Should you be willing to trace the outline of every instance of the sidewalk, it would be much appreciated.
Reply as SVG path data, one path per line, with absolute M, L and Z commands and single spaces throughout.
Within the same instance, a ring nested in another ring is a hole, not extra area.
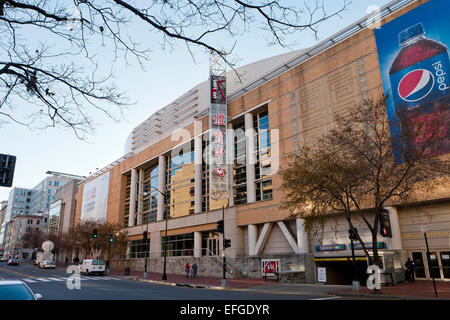
M 182 286 L 199 287 L 208 287 L 217 288 L 222 286 L 222 279 L 218 277 L 197 276 L 197 278 L 193 278 L 191 277 L 187 278 L 186 275 L 176 274 L 167 274 L 167 281 L 162 281 L 162 273 L 147 272 L 147 278 L 143 278 L 143 271 L 130 271 L 130 275 L 125 275 L 124 270 L 111 270 L 110 275 L 142 281 L 147 281 L 161 284 Z M 249 288 L 260 285 L 274 284 L 279 283 L 275 280 L 269 279 L 266 282 L 264 279 L 250 278 L 230 278 L 226 280 L 226 289 L 235 288 Z
M 338 295 L 349 296 L 361 296 L 384 297 L 388 298 L 393 296 L 405 299 L 409 298 L 412 299 L 420 298 L 424 299 L 450 299 L 450 282 L 438 281 L 435 282 L 438 295 L 438 298 L 436 298 L 434 288 L 432 281 L 417 281 L 413 283 L 399 283 L 394 286 L 382 286 L 381 290 L 382 294 L 374 295 L 372 290 L 367 289 L 367 287 L 363 287 L 360 291 L 354 291 L 350 289 L 335 290 L 331 293 Z

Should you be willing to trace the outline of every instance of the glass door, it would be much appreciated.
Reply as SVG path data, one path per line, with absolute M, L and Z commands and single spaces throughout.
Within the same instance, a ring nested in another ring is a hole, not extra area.
M 441 277 L 439 263 L 438 259 L 437 252 L 430 252 L 429 258 L 430 260 L 429 266 L 431 269 L 430 271 L 429 269 L 430 277 L 430 278 L 434 277 L 436 279 L 440 279 Z
M 450 279 L 450 251 L 445 251 L 447 252 L 440 252 L 441 261 L 443 272 L 444 279 Z
M 415 267 L 414 269 L 415 273 L 415 278 L 426 278 L 424 265 L 422 252 L 413 252 L 412 255 L 413 260 Z

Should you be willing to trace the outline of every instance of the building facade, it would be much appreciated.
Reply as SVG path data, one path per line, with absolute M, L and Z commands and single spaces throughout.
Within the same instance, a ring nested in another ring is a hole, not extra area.
M 209 111 L 209 81 L 202 83 L 159 111 L 135 128 L 127 140 L 126 155 L 81 182 L 78 188 L 75 224 L 96 213 L 108 222 L 121 224 L 129 232 L 128 260 L 114 260 L 113 267 L 143 270 L 145 252 L 148 248 L 150 270 L 162 272 L 164 252 L 168 258 L 168 272 L 183 273 L 186 260 L 198 263 L 200 274 L 222 275 L 221 257 L 226 254 L 230 276 L 262 277 L 262 267 L 272 260 L 291 281 L 317 282 L 317 267 L 326 267 L 329 283 L 347 283 L 348 260 L 351 254 L 348 248 L 348 227 L 342 217 L 326 217 L 322 230 L 306 230 L 303 219 L 292 219 L 287 211 L 280 209 L 283 196 L 280 187 L 282 182 L 277 170 L 288 164 L 289 156 L 301 145 L 313 143 L 316 138 L 329 131 L 334 113 L 344 114 L 356 106 L 362 99 L 381 93 L 383 89 L 374 29 L 370 27 L 371 18 L 367 17 L 311 48 L 263 60 L 238 69 L 242 81 L 238 82 L 234 73 L 227 73 L 227 127 L 232 133 L 227 139 L 228 175 L 228 195 L 219 201 L 211 196 L 209 181 L 212 173 L 209 169 L 206 152 L 210 126 Z M 388 208 L 393 230 L 393 238 L 380 238 L 380 252 L 385 270 L 392 272 L 396 280 L 402 280 L 403 267 L 407 256 L 422 261 L 424 279 L 430 276 L 419 232 L 422 221 L 428 221 L 434 235 L 429 240 L 442 279 L 448 279 L 448 253 L 450 249 L 450 198 L 449 185 L 432 194 L 423 194 L 411 203 L 392 204 Z M 410 0 L 393 2 L 380 10 L 381 24 L 388 23 L 427 2 Z M 217 231 L 217 221 L 224 219 L 225 238 L 231 240 L 231 247 L 224 250 L 223 238 Z M 364 240 L 370 242 L 370 235 L 361 222 L 359 232 Z M 365 257 L 358 248 L 355 253 L 364 266 Z M 149 240 L 144 242 L 141 235 L 148 230 Z
M 4 248 L 7 255 L 12 256 L 17 255 L 19 259 L 24 260 L 31 259 L 33 251 L 37 248 L 39 248 L 45 233 L 43 231 L 43 227 L 44 215 L 16 215 L 9 223 L 7 238 Z

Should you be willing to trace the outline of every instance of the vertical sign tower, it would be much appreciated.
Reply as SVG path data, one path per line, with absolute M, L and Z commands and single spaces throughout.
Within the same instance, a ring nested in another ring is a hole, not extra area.
M 226 160 L 227 156 L 226 150 L 227 114 L 226 83 L 226 66 L 224 61 L 221 56 L 212 52 L 210 56 L 210 103 L 209 124 L 210 128 L 209 133 L 209 154 L 210 198 L 214 200 L 228 199 L 228 180 L 229 168 Z

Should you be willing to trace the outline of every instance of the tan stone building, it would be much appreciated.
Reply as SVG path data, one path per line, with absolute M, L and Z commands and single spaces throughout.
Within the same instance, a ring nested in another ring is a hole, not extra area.
M 128 138 L 126 155 L 83 181 L 78 187 L 75 223 L 79 223 L 90 214 L 96 214 L 98 218 L 123 225 L 129 236 L 128 260 L 114 260 L 113 266 L 143 270 L 145 245 L 142 240 L 142 232 L 149 230 L 149 270 L 162 272 L 165 240 L 167 240 L 168 273 L 183 273 L 185 261 L 197 262 L 200 274 L 221 275 L 222 237 L 216 231 L 217 223 L 224 214 L 226 239 L 231 239 L 231 247 L 225 250 L 231 277 L 238 275 L 261 277 L 264 259 L 279 261 L 279 270 L 299 281 L 317 282 L 316 267 L 327 267 L 329 283 L 349 283 L 343 273 L 348 273 L 348 228 L 341 217 L 327 218 L 323 234 L 304 231 L 304 221 L 288 219 L 288 212 L 279 208 L 283 196 L 280 190 L 281 178 L 277 173 L 279 167 L 285 166 L 289 155 L 300 145 L 310 143 L 317 137 L 327 132 L 335 112 L 346 113 L 364 98 L 383 91 L 374 30 L 366 27 L 369 19 L 365 18 L 311 48 L 282 55 L 256 62 L 238 69 L 243 81 L 239 84 L 234 73 L 227 73 L 228 128 L 235 132 L 228 142 L 228 158 L 233 163 L 228 176 L 229 188 L 228 199 L 218 200 L 210 198 L 208 166 L 203 159 L 209 126 L 209 84 L 206 80 L 154 114 L 134 129 Z M 433 235 L 429 240 L 438 266 L 448 266 L 450 218 L 450 192 L 446 187 L 437 195 L 423 195 L 413 204 L 400 204 L 389 207 L 393 233 L 393 239 L 380 239 L 385 269 L 391 271 L 400 280 L 406 256 L 424 260 L 424 244 L 420 239 L 420 225 L 426 220 Z M 393 5 L 381 9 L 382 24 L 390 21 L 427 1 L 398 1 Z M 447 269 L 440 268 L 441 279 L 449 279 Z M 361 225 L 360 234 L 370 242 L 369 235 Z M 168 206 L 164 204 L 163 192 L 169 195 Z M 365 261 L 361 250 L 356 250 L 359 260 Z M 429 277 L 429 270 L 424 266 L 424 278 Z M 166 232 L 165 212 L 169 213 Z
M 5 254 L 13 256 L 13 255 L 17 254 L 20 260 L 27 260 L 31 259 L 33 251 L 37 248 L 39 248 L 46 230 L 43 230 L 44 215 L 17 215 L 9 222 L 8 227 L 7 241 L 5 245 Z

